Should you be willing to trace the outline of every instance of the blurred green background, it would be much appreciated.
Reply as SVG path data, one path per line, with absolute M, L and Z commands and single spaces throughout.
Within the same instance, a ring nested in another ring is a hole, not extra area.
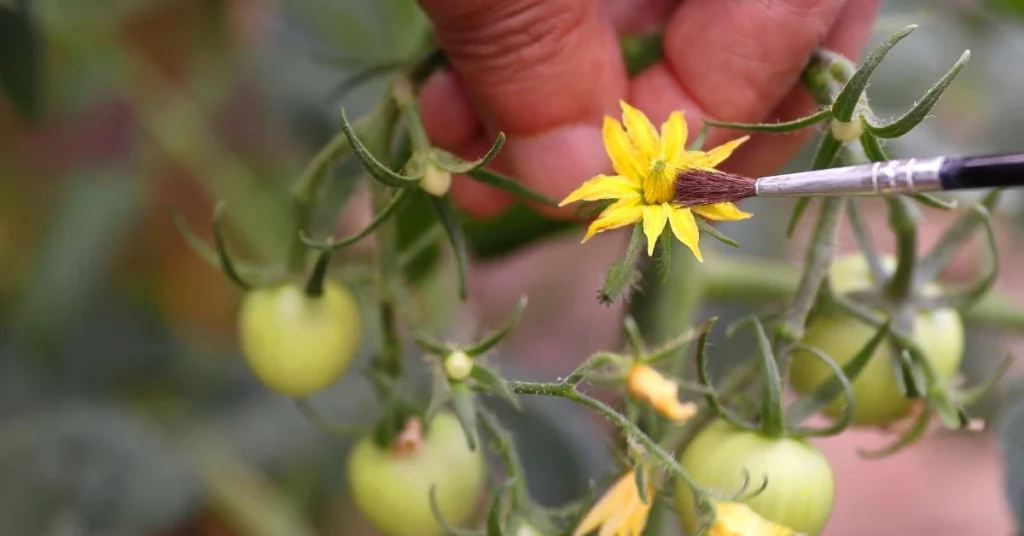
M 0 67 L 6 92 L 0 103 L 0 535 L 235 535 L 370 534 L 345 502 L 343 464 L 347 444 L 310 426 L 288 400 L 269 394 L 251 377 L 237 353 L 233 318 L 239 295 L 222 276 L 191 253 L 173 227 L 167 207 L 175 206 L 206 239 L 215 200 L 226 199 L 232 248 L 249 259 L 280 259 L 286 245 L 288 188 L 311 155 L 336 132 L 339 84 L 365 67 L 407 60 L 430 32 L 412 0 L 118 0 L 102 3 L 71 0 L 0 1 Z M 921 156 L 1019 150 L 1024 129 L 1024 3 L 1017 1 L 890 1 L 875 31 L 879 37 L 912 22 L 923 26 L 893 51 L 868 91 L 880 116 L 899 114 L 968 47 L 973 59 L 922 128 L 888 147 L 896 154 Z M 583 411 L 559 402 L 530 400 L 527 417 L 506 415 L 515 425 L 538 501 L 554 505 L 577 497 L 609 464 L 598 428 L 576 417 Z M 509 255 L 525 242 L 567 230 L 520 209 L 498 222 L 467 222 L 479 258 Z M 722 226 L 726 233 L 747 245 L 741 253 L 785 259 L 783 232 L 789 206 L 777 202 L 753 204 L 761 224 Z M 313 402 L 333 419 L 358 419 L 372 402 L 367 384 L 352 374 Z M 975 329 L 965 371 L 973 379 L 988 371 L 1007 339 Z M 1024 198 L 1010 193 L 1001 207 L 1007 258 L 1020 259 Z M 426 277 L 424 300 L 442 324 L 456 322 L 445 280 Z M 319 220 L 329 227 L 352 186 L 354 167 L 340 166 Z M 368 109 L 382 90 L 379 81 L 358 88 L 343 100 L 352 117 Z M 1024 485 L 1011 462 L 1007 489 L 1013 509 L 1024 507 Z M 503 362 L 511 377 L 529 377 L 537 372 L 510 357 Z M 738 315 L 744 306 L 711 304 L 707 311 Z M 1007 420 L 1008 453 L 1024 443 L 1013 439 L 1014 420 Z M 994 417 L 1002 396 L 978 411 Z M 365 355 L 373 344 L 373 326 L 366 327 Z M 366 253 L 356 249 L 342 257 L 357 261 Z M 1009 293 L 1024 306 L 1020 285 Z M 414 214 L 403 225 L 415 228 Z

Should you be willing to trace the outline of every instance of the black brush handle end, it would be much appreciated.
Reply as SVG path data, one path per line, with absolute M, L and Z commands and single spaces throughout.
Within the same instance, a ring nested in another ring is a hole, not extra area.
M 1024 186 L 1024 153 L 949 158 L 942 165 L 939 172 L 939 177 L 943 190 L 954 190 L 984 188 Z

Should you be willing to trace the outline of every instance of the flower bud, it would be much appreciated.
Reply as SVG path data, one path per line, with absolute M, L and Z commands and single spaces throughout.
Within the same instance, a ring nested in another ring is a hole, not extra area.
M 851 122 L 845 122 L 834 119 L 831 123 L 831 130 L 834 137 L 838 140 L 845 143 L 857 140 L 863 132 L 863 124 L 859 117 L 855 116 Z
M 447 193 L 451 184 L 451 175 L 449 172 L 439 168 L 432 163 L 428 163 L 423 176 L 420 181 L 421 188 L 428 193 L 435 196 L 440 197 Z
M 444 360 L 444 367 L 447 377 L 453 381 L 460 381 L 469 376 L 473 369 L 475 363 L 464 351 L 458 350 L 449 354 Z

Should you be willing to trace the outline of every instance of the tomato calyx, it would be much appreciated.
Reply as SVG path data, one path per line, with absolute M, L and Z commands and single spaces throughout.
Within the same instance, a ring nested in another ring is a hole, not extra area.
M 806 401 L 799 401 L 788 408 L 784 405 L 782 380 L 770 342 L 759 318 L 749 317 L 733 324 L 728 331 L 730 336 L 736 327 L 748 323 L 752 325 L 756 336 L 762 375 L 762 396 L 758 422 L 752 422 L 739 413 L 723 405 L 714 387 L 707 370 L 707 345 L 711 329 L 718 318 L 712 317 L 705 322 L 696 346 L 698 377 L 705 391 L 705 401 L 718 418 L 739 430 L 756 433 L 764 437 L 777 439 L 788 437 L 799 439 L 837 434 L 849 425 L 853 418 L 855 403 L 852 384 L 883 337 L 877 336 L 861 351 L 861 355 L 844 368 L 840 368 L 830 357 L 819 351 L 814 351 L 813 355 L 822 361 L 834 374 L 833 381 L 825 383 Z M 802 427 L 800 423 L 840 394 L 845 397 L 846 403 L 843 414 L 831 424 L 821 428 Z

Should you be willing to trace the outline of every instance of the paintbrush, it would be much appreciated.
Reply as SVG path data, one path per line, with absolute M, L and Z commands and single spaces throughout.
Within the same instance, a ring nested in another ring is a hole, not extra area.
M 697 206 L 736 201 L 752 197 L 829 196 L 873 196 L 897 194 L 912 194 L 994 187 L 1024 186 L 1024 153 L 980 156 L 915 158 L 771 176 L 756 179 L 714 170 L 684 169 L 677 173 L 675 187 L 675 203 L 681 206 Z

